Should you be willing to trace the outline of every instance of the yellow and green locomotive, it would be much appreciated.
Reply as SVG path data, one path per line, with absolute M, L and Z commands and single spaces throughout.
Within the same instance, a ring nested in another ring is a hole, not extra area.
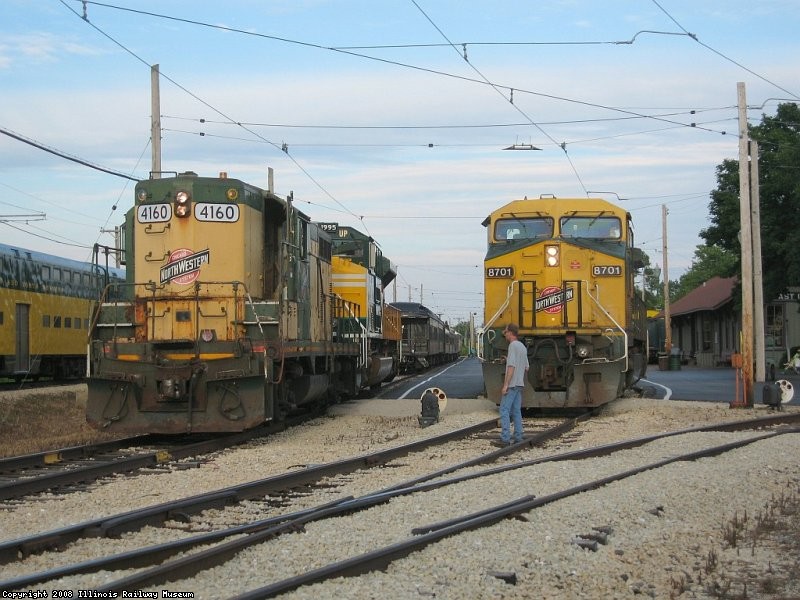
M 200 177 L 191 172 L 170 177 L 149 179 L 136 184 L 134 206 L 126 215 L 124 249 L 128 258 L 123 300 L 104 300 L 93 322 L 87 419 L 90 424 L 113 431 L 166 433 L 240 431 L 343 396 L 354 396 L 365 384 L 363 348 L 356 306 L 333 293 L 332 243 L 329 235 L 293 205 L 291 195 L 287 198 L 246 183 L 221 173 L 219 177 Z
M 523 407 L 541 409 L 594 409 L 617 398 L 645 374 L 647 360 L 645 307 L 634 286 L 636 270 L 643 267 L 641 251 L 634 247 L 632 220 L 627 211 L 601 198 L 570 199 L 551 197 L 527 198 L 509 203 L 492 212 L 482 224 L 487 228 L 488 247 L 484 265 L 485 315 L 480 348 L 486 391 L 490 399 L 499 404 L 508 344 L 501 332 L 512 321 L 519 325 L 520 339 L 527 347 L 530 366 L 523 395 Z
M 374 239 L 351 227 L 341 226 L 335 223 L 320 223 L 320 227 L 332 236 L 332 291 L 336 298 L 346 301 L 345 307 L 354 311 L 352 315 L 358 327 L 357 331 L 342 334 L 358 341 L 361 345 L 358 369 L 361 386 L 375 389 L 385 382 L 391 381 L 398 374 L 401 330 L 401 312 L 385 302 L 385 288 L 396 278 L 397 269 L 383 253 Z M 338 319 L 336 325 L 344 325 L 348 322 Z

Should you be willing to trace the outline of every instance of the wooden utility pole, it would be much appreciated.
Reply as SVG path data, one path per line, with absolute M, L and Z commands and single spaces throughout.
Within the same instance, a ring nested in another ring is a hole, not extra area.
M 763 282 L 763 268 L 761 251 L 759 173 L 759 153 L 757 141 L 751 141 L 749 150 L 750 162 L 751 220 L 753 245 L 752 250 L 753 269 L 754 337 L 755 367 L 755 382 L 764 382 L 766 378 L 765 336 L 764 315 Z
M 151 170 L 153 178 L 159 179 L 161 171 L 161 136 L 160 113 L 160 90 L 159 65 L 156 64 L 151 67 L 151 143 L 152 153 Z
M 468 356 L 472 356 L 472 352 L 475 346 L 475 323 L 474 321 L 475 313 L 470 310 L 469 317 L 470 315 L 469 330 L 469 347 Z
M 739 172 L 741 269 L 742 305 L 742 331 L 741 342 L 743 394 L 744 405 L 753 406 L 753 339 L 754 335 L 753 320 L 753 259 L 752 254 L 753 244 L 751 224 L 750 170 L 749 166 L 748 143 L 749 137 L 748 130 L 745 85 L 742 81 L 737 86 L 738 115 L 739 123 Z
M 667 239 L 667 216 L 668 212 L 666 205 L 662 205 L 662 266 L 664 281 L 663 287 L 664 295 L 664 315 L 665 337 L 665 353 L 669 356 L 671 352 L 672 344 L 669 290 L 668 261 L 668 257 L 667 252 L 668 248 Z

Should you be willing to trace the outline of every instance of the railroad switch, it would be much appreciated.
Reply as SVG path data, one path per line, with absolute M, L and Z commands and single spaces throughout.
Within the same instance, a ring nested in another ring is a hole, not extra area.
M 781 410 L 781 400 L 778 387 L 774 384 L 767 384 L 763 386 L 762 393 L 762 403 L 774 409 Z
M 418 417 L 421 427 L 426 427 L 439 421 L 440 412 L 444 411 L 447 403 L 447 397 L 445 392 L 441 389 L 436 387 L 426 389 L 421 398 L 422 408 L 422 414 Z
M 762 403 L 778 411 L 782 411 L 782 404 L 791 401 L 794 393 L 793 386 L 790 381 L 782 379 L 772 383 L 764 384 L 762 391 Z
M 439 398 L 432 390 L 428 389 L 424 393 L 421 398 L 422 413 L 418 418 L 421 427 L 426 427 L 434 424 L 439 421 L 440 410 L 439 409 Z

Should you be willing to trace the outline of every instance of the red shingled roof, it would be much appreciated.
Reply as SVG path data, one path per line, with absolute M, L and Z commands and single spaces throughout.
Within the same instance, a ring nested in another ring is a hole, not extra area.
M 674 316 L 688 314 L 699 311 L 716 310 L 731 300 L 733 291 L 737 281 L 737 277 L 724 278 L 716 276 L 710 279 L 678 300 L 670 304 L 670 315 Z M 664 316 L 662 311 L 658 316 Z

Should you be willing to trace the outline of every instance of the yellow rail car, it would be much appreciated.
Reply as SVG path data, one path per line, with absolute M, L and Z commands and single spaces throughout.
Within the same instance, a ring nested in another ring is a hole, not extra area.
M 44 376 L 58 378 L 82 377 L 86 374 L 88 334 L 91 315 L 107 279 L 107 271 L 91 264 L 0 243 L 0 376 L 17 380 L 36 379 Z M 119 279 L 121 272 L 112 269 L 112 276 Z
M 643 302 L 634 288 L 636 270 L 642 268 L 641 253 L 634 245 L 632 220 L 628 212 L 601 198 L 572 199 L 544 197 L 512 201 L 492 212 L 483 223 L 487 228 L 487 252 L 484 265 L 485 323 L 480 346 L 487 395 L 499 404 L 507 345 L 502 333 L 507 323 L 519 324 L 521 339 L 528 349 L 530 366 L 523 396 L 523 407 L 545 409 L 594 408 L 612 401 L 642 377 L 646 369 L 646 315 Z

